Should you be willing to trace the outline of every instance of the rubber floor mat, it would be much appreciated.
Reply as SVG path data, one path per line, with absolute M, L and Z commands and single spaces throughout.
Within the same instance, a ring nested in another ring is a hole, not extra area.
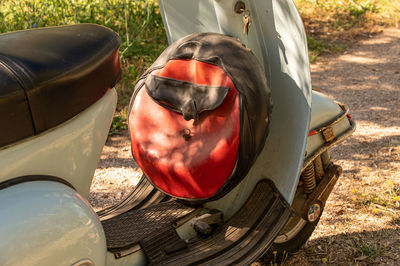
M 249 199 L 235 215 L 229 220 L 211 237 L 187 243 L 186 247 L 173 253 L 166 251 L 168 243 L 163 243 L 159 235 L 154 235 L 142 242 L 142 247 L 146 254 L 151 265 L 229 265 L 233 264 L 240 265 L 246 265 L 257 259 L 268 249 L 272 242 L 286 223 L 292 212 L 290 207 L 281 195 L 276 189 L 273 183 L 268 180 L 263 180 L 256 187 Z
M 187 206 L 175 201 L 171 201 L 167 202 L 163 202 L 144 209 L 137 209 L 117 216 L 107 220 L 101 221 L 105 232 L 108 251 L 115 252 L 127 249 L 139 243 L 140 240 L 155 234 L 156 236 L 159 231 L 171 226 L 175 221 L 186 216 L 193 212 L 195 208 Z

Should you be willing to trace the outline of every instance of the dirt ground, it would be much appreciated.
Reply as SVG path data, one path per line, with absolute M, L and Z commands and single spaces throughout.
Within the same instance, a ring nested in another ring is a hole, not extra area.
M 357 123 L 357 129 L 353 136 L 344 142 L 332 152 L 333 160 L 343 167 L 343 173 L 329 199 L 320 221 L 314 233 L 301 250 L 295 255 L 274 263 L 288 265 L 310 265 L 329 264 L 333 265 L 400 264 L 400 105 L 400 29 L 387 29 L 383 33 L 356 43 L 343 54 L 334 56 L 326 55 L 311 67 L 313 87 L 332 98 L 348 105 L 352 116 Z M 90 202 L 97 210 L 118 202 L 132 190 L 142 173 L 131 158 L 128 136 L 124 134 L 110 138 L 105 147 L 91 188 Z

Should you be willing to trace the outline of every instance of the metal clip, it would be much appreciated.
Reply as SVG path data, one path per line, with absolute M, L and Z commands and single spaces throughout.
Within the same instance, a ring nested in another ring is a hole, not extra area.
M 322 133 L 324 138 L 326 142 L 330 142 L 334 140 L 336 137 L 334 133 L 333 128 L 329 126 L 330 127 L 325 127 L 327 128 L 322 129 Z

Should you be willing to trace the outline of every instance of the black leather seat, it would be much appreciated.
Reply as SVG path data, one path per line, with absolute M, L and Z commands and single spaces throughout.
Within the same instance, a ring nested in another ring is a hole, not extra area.
M 113 87 L 120 78 L 121 72 L 118 51 L 120 44 L 120 40 L 117 34 L 106 27 L 90 24 L 82 24 L 78 25 L 44 28 L 14 32 L 0 35 L 0 147 L 39 133 L 57 125 L 71 118 L 90 106 L 104 95 L 109 88 Z

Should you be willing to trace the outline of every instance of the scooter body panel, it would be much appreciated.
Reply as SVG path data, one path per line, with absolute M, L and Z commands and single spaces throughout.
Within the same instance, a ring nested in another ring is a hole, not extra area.
M 333 120 L 336 117 L 340 115 L 343 111 L 337 103 L 336 103 L 327 96 L 317 91 L 312 91 L 312 106 L 311 119 L 309 129 L 310 131 L 318 128 L 324 125 L 328 122 Z
M 169 41 L 172 42 L 189 34 L 200 32 L 217 32 L 237 37 L 252 50 L 259 60 L 264 69 L 272 91 L 272 97 L 274 105 L 270 127 L 270 132 L 263 151 L 245 179 L 233 190 L 223 198 L 215 202 L 208 203 L 209 207 L 224 209 L 224 214 L 228 217 L 237 211 L 247 198 L 257 182 L 263 178 L 268 178 L 273 181 L 286 200 L 290 203 L 294 196 L 303 162 L 311 113 L 311 84 L 306 37 L 300 16 L 292 1 L 244 1 L 252 21 L 247 36 L 243 31 L 243 14 L 235 14 L 234 7 L 237 1 L 233 0 L 159 0 L 160 8 Z
M 106 241 L 102 226 L 96 214 L 87 201 L 71 188 L 61 183 L 49 181 L 36 181 L 32 182 L 26 182 L 3 189 L 0 194 L 0 217 L 1 222 L 0 233 L 0 248 L 1 252 L 0 265 L 72 265 L 82 260 L 90 261 L 96 265 L 105 265 L 106 255 Z
M 75 117 L 60 125 L 39 135 L 5 147 L 0 149 L 0 182 L 23 176 L 41 175 L 54 176 L 63 179 L 68 182 L 83 196 L 88 198 L 92 177 L 97 166 L 98 160 L 104 144 L 106 140 L 116 104 L 117 98 L 115 89 L 111 89 L 96 103 Z
M 310 135 L 308 136 L 306 150 L 306 162 L 310 161 L 310 158 L 318 152 L 330 146 L 335 145 L 355 130 L 355 123 L 349 119 L 346 114 L 347 111 L 342 109 L 346 106 L 341 107 L 338 103 L 333 101 L 327 96 L 314 90 L 312 93 L 312 112 L 310 126 Z M 335 139 L 332 143 L 328 143 L 321 132 L 321 129 L 327 126 L 331 128 Z

